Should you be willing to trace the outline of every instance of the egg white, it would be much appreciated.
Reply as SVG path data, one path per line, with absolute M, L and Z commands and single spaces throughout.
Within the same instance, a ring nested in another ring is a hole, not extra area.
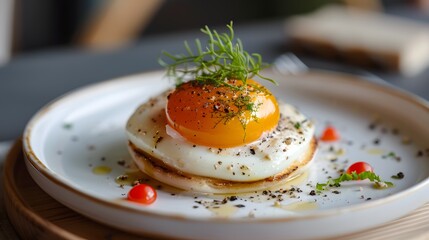
M 281 172 L 301 159 L 308 149 L 314 134 L 314 124 L 291 105 L 279 103 L 281 116 L 278 127 L 270 132 L 265 134 L 255 142 L 237 147 L 220 149 L 197 145 L 182 138 L 168 128 L 165 113 L 166 99 L 166 92 L 141 105 L 128 120 L 126 128 L 129 141 L 142 151 L 162 161 L 168 166 L 181 172 L 200 176 L 239 182 L 250 182 L 265 179 Z

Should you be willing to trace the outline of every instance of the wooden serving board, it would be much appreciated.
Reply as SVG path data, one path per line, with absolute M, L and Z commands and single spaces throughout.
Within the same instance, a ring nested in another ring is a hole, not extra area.
M 55 200 L 44 192 L 32 179 L 26 169 L 22 152 L 22 141 L 17 141 L 10 151 L 4 165 L 4 200 L 7 213 L 11 222 L 22 239 L 119 239 L 148 239 L 148 237 L 138 236 L 115 229 L 96 222 L 81 215 L 69 209 Z M 362 232 L 336 238 L 337 239 L 429 239 L 429 203 L 428 203 L 407 216 L 379 227 Z

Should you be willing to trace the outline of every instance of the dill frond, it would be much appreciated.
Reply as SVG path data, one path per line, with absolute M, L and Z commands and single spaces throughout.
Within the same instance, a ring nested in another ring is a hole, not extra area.
M 243 44 L 239 39 L 235 40 L 232 20 L 227 26 L 229 33 L 219 33 L 206 26 L 200 31 L 208 36 L 207 46 L 203 47 L 199 39 L 195 40 L 195 51 L 192 50 L 188 42 L 184 43 L 186 54 L 173 55 L 167 52 L 163 51 L 163 55 L 165 59 L 160 58 L 159 63 L 167 69 L 167 76 L 175 79 L 177 85 L 183 83 L 185 79 L 189 78 L 197 81 L 203 84 L 211 84 L 217 86 L 227 86 L 234 89 L 241 89 L 247 85 L 246 80 L 256 76 L 276 84 L 275 80 L 259 75 L 259 71 L 268 65 L 263 63 L 261 55 L 256 53 L 250 54 L 243 49 Z M 244 82 L 240 87 L 229 84 L 228 81 L 233 79 Z

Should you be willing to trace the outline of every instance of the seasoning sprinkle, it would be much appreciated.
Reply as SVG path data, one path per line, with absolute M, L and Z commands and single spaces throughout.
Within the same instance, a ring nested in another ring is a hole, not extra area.
M 403 179 L 404 177 L 404 176 L 403 172 L 399 172 L 395 175 L 392 175 L 391 178 L 396 179 Z

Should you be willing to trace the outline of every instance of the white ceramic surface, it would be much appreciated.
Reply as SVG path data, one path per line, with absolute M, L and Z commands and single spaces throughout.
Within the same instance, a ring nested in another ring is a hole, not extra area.
M 194 193 L 180 191 L 148 179 L 148 183 L 158 188 L 158 200 L 150 206 L 135 204 L 124 200 L 131 186 L 121 186 L 114 181 L 116 177 L 128 171 L 132 171 L 131 160 L 126 148 L 125 122 L 138 105 L 171 86 L 160 71 L 131 76 L 90 86 L 73 92 L 57 100 L 40 110 L 29 123 L 24 133 L 24 149 L 27 159 L 27 167 L 34 180 L 50 195 L 67 206 L 82 214 L 111 226 L 140 234 L 169 237 L 197 239 L 282 239 L 286 238 L 297 239 L 326 237 L 349 233 L 378 225 L 402 216 L 429 201 L 429 104 L 410 95 L 391 88 L 370 83 L 355 76 L 322 72 L 312 72 L 297 76 L 283 76 L 266 70 L 268 75 L 280 82 L 278 87 L 267 84 L 280 100 L 294 105 L 316 122 L 317 136 L 328 123 L 334 125 L 342 136 L 341 141 L 334 143 L 320 143 L 316 158 L 308 173 L 282 188 L 290 191 L 283 193 L 272 191 L 275 196 L 253 193 L 238 196 L 238 200 L 219 205 L 214 200 L 222 200 L 225 196 L 206 196 Z M 366 181 L 348 183 L 337 189 L 329 189 L 315 196 L 309 194 L 316 182 L 325 182 L 329 176 L 335 177 L 339 175 L 336 170 L 344 168 L 356 161 L 368 161 L 383 179 L 394 182 L 395 187 L 381 190 L 375 189 Z M 100 166 L 111 169 L 111 173 L 95 174 L 93 170 Z M 402 180 L 395 180 L 390 177 L 401 171 L 405 176 Z M 374 129 L 368 127 L 378 119 Z M 392 156 L 391 152 L 400 157 L 399 161 Z

